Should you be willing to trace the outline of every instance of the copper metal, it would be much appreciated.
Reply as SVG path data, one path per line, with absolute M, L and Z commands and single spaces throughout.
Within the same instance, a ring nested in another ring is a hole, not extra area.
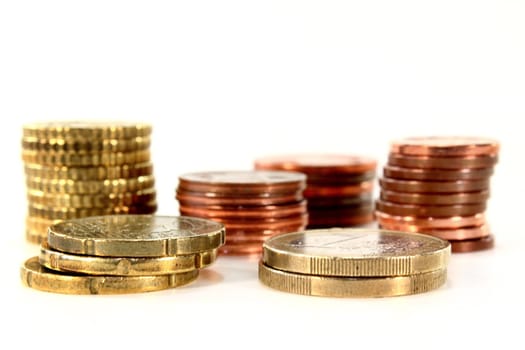
M 367 181 L 359 184 L 354 185 L 340 186 L 328 186 L 308 185 L 303 193 L 306 198 L 331 197 L 343 197 L 360 195 L 360 194 L 372 192 L 374 181 Z
M 452 252 L 455 253 L 471 252 L 492 249 L 494 246 L 494 235 L 490 235 L 485 237 L 477 239 L 467 240 L 450 241 L 452 248 Z
M 342 197 L 320 197 L 308 198 L 308 208 L 314 209 L 318 208 L 329 207 L 348 206 L 357 205 L 365 205 L 372 204 L 372 193 L 365 193 L 358 195 L 354 196 Z
M 423 217 L 424 216 L 439 217 L 462 216 L 469 216 L 484 212 L 486 208 L 486 203 L 453 205 L 442 205 L 438 206 L 434 205 L 417 205 L 393 203 L 380 200 L 376 200 L 376 206 L 377 210 L 391 215 Z
M 450 229 L 465 228 L 475 226 L 483 226 L 486 222 L 485 214 L 481 213 L 471 216 L 458 216 L 438 218 L 432 217 L 397 216 L 377 211 L 376 210 L 375 215 L 379 224 L 387 228 L 391 227 L 391 225 L 402 224 L 414 225 L 422 229 Z
M 374 216 L 371 212 L 370 214 L 366 214 L 357 216 L 343 217 L 329 217 L 325 216 L 321 217 L 317 217 L 314 215 L 310 215 L 309 219 L 308 228 L 315 228 L 338 227 L 344 227 L 357 226 L 367 224 L 374 220 Z
M 449 157 L 464 156 L 472 156 L 495 155 L 499 152 L 499 142 L 493 139 L 476 137 L 450 136 L 436 136 L 432 137 L 412 137 L 392 142 L 390 152 L 405 155 L 434 156 L 445 156 Z
M 454 229 L 437 229 L 421 228 L 414 225 L 407 224 L 403 223 L 389 223 L 388 225 L 384 225 L 380 224 L 379 226 L 384 229 L 401 231 L 406 232 L 422 233 L 431 235 L 442 239 L 449 240 L 466 240 L 480 238 L 490 235 L 490 230 L 488 225 L 477 226 Z
M 230 196 L 228 197 L 220 195 L 216 193 L 203 193 L 186 191 L 182 189 L 177 189 L 176 198 L 182 204 L 188 206 L 212 206 L 216 205 L 233 206 L 253 206 L 276 205 L 297 203 L 304 199 L 302 191 L 298 191 L 288 194 L 281 195 L 255 196 Z
M 388 160 L 388 165 L 411 168 L 438 169 L 456 169 L 489 168 L 494 166 L 498 160 L 498 156 L 483 156 L 475 157 L 471 156 L 465 157 L 441 157 L 409 156 L 403 156 L 391 153 Z
M 397 180 L 388 178 L 384 178 L 379 180 L 380 185 L 383 190 L 402 192 L 419 193 L 451 193 L 474 192 L 489 190 L 489 180 L 475 180 L 469 181 L 465 180 L 459 181 L 444 181 L 440 182 L 436 181 L 399 180 Z
M 246 244 L 236 245 L 227 244 L 219 248 L 219 255 L 246 256 L 254 255 L 261 256 L 262 254 L 262 243 L 253 244 L 247 245 Z
M 237 218 L 246 219 L 255 218 L 259 219 L 268 218 L 277 218 L 305 214 L 307 213 L 306 201 L 302 201 L 297 204 L 277 206 L 267 206 L 246 208 L 242 207 L 233 208 L 223 207 L 198 207 L 179 205 L 180 210 L 186 213 L 190 216 L 198 216 L 229 218 Z
M 198 216 L 200 217 L 222 223 L 225 225 L 227 230 L 233 229 L 248 230 L 277 230 L 293 226 L 306 226 L 308 219 L 308 215 L 304 214 L 305 215 L 297 215 L 292 217 L 280 218 L 252 219 L 236 219 L 216 217 L 211 217 L 207 215 Z M 191 214 L 183 210 L 180 210 L 181 215 L 191 216 Z
M 383 173 L 385 177 L 396 179 L 407 180 L 442 181 L 469 180 L 478 180 L 490 178 L 494 171 L 494 167 L 473 169 L 455 169 L 451 170 L 441 169 L 429 169 L 407 168 L 389 165 L 386 165 L 383 169 Z
M 385 201 L 404 204 L 429 205 L 447 205 L 468 204 L 483 203 L 487 201 L 489 197 L 489 192 L 488 190 L 477 192 L 441 194 L 431 194 L 407 193 L 383 190 L 380 194 L 380 198 Z

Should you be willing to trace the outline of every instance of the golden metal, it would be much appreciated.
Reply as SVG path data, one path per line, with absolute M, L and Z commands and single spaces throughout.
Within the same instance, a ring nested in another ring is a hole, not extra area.
M 50 269 L 59 271 L 81 273 L 93 275 L 136 276 L 143 276 L 179 273 L 207 267 L 215 261 L 217 256 L 217 249 L 211 250 L 189 255 L 180 255 L 164 257 L 145 257 L 141 258 L 125 257 L 102 257 L 90 256 L 66 253 L 50 249 L 46 241 L 44 241 L 41 246 L 39 260 L 40 264 Z
M 35 137 L 41 139 L 66 137 L 75 138 L 85 138 L 93 140 L 98 139 L 130 138 L 147 136 L 152 133 L 152 126 L 144 123 L 135 123 L 115 121 L 107 122 L 85 121 L 55 121 L 57 122 L 38 123 L 28 124 L 23 126 L 23 137 Z
M 150 161 L 145 163 L 129 164 L 116 166 L 78 167 L 54 166 L 48 166 L 37 164 L 25 164 L 25 173 L 27 177 L 52 180 L 65 180 L 82 181 L 105 180 L 128 179 L 148 175 L 153 175 L 153 165 Z
M 50 220 L 65 220 L 82 218 L 92 216 L 119 214 L 153 214 L 157 209 L 157 204 L 155 200 L 147 203 L 138 203 L 134 205 L 126 206 L 115 206 L 92 208 L 80 208 L 58 207 L 52 207 L 35 204 L 28 204 L 28 215 L 39 217 Z
M 271 268 L 259 262 L 259 278 L 262 283 L 272 288 L 286 292 L 307 295 L 318 296 L 341 297 L 362 297 L 366 298 L 377 297 L 386 297 L 397 296 L 421 293 L 436 289 L 443 285 L 446 281 L 447 273 L 446 269 L 439 270 L 418 274 L 406 276 L 380 277 L 335 277 L 308 275 L 287 272 Z
M 93 276 L 59 272 L 48 269 L 39 264 L 39 257 L 32 257 L 25 262 L 21 269 L 21 278 L 23 283 L 29 287 L 42 291 L 69 294 L 114 294 L 133 293 L 154 291 L 177 287 L 190 283 L 198 277 L 199 270 L 192 270 L 178 274 L 174 274 L 150 276 Z
M 155 184 L 155 179 L 153 175 L 147 175 L 126 179 L 104 180 L 81 181 L 48 179 L 32 177 L 26 178 L 26 183 L 29 191 L 34 190 L 48 193 L 71 194 L 99 194 L 118 193 L 135 192 L 152 188 Z
M 143 150 L 149 148 L 151 144 L 151 137 L 136 137 L 128 139 L 105 139 L 95 140 L 84 138 L 82 139 L 65 136 L 62 138 L 50 138 L 22 137 L 22 149 L 41 152 L 45 154 L 63 153 L 90 154 L 102 152 L 127 152 Z
M 82 219 L 64 221 L 50 227 L 48 234 L 48 244 L 53 249 L 70 253 L 97 256 L 156 257 L 198 253 L 215 249 L 224 244 L 225 236 L 225 230 L 222 224 L 208 220 L 183 216 L 179 217 L 144 215 L 112 215 L 110 216 L 90 217 Z
M 28 228 L 26 228 L 25 235 L 28 242 L 36 244 L 40 244 L 47 239 L 47 231 L 38 231 Z
M 315 275 L 356 277 L 399 276 L 411 275 L 426 272 L 445 269 L 449 260 L 451 248 L 449 242 L 438 238 L 420 234 L 374 229 L 363 229 L 336 228 L 332 229 L 309 230 L 301 232 L 280 235 L 269 238 L 263 245 L 263 262 L 273 268 L 290 272 Z
M 113 153 L 107 152 L 105 153 L 99 152 L 91 154 L 79 154 L 74 152 L 64 153 L 44 153 L 39 151 L 27 150 L 22 150 L 22 159 L 27 163 L 33 163 L 51 166 L 59 165 L 68 166 L 114 166 L 135 163 L 149 162 L 151 158 L 149 149 L 130 152 L 117 152 Z

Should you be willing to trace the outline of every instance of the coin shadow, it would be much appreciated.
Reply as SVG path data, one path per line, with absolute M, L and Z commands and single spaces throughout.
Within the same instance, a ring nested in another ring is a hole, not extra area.
M 193 283 L 187 286 L 187 288 L 198 288 L 205 287 L 213 285 L 220 283 L 224 280 L 224 276 L 218 272 L 212 269 L 204 269 L 199 272 L 199 276 L 195 283 Z

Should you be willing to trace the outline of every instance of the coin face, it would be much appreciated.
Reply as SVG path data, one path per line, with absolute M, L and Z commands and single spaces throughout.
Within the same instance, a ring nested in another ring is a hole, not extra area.
M 218 185 L 222 184 L 227 185 L 237 184 L 268 185 L 292 183 L 301 182 L 306 180 L 306 176 L 300 173 L 283 171 L 219 171 L 215 172 L 190 173 L 180 176 L 180 181 Z
M 391 146 L 391 152 L 410 155 L 464 156 L 487 155 L 492 155 L 497 154 L 499 147 L 499 143 L 495 140 L 487 138 L 462 136 L 433 136 L 429 137 L 415 137 L 407 138 L 402 140 L 394 141 Z

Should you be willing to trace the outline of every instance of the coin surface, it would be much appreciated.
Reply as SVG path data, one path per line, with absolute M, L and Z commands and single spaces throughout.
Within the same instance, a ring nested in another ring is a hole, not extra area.
M 150 137 L 137 137 L 129 139 L 103 139 L 97 140 L 73 138 L 66 137 L 62 138 L 49 138 L 25 137 L 21 140 L 23 149 L 36 151 L 44 153 L 61 153 L 90 154 L 104 152 L 127 152 L 143 150 L 150 147 L 151 141 Z
M 381 200 L 376 200 L 376 209 L 384 213 L 401 216 L 409 216 L 424 217 L 422 216 L 439 217 L 464 216 L 469 216 L 484 212 L 486 208 L 486 204 L 485 202 L 474 204 L 444 205 L 429 205 L 407 204 L 394 203 Z
M 43 291 L 67 294 L 114 294 L 133 293 L 154 291 L 181 286 L 191 282 L 198 277 L 199 270 L 192 270 L 176 274 L 148 276 L 95 276 L 60 272 L 48 269 L 39 264 L 39 257 L 32 257 L 25 262 L 21 269 L 21 277 L 22 281 L 26 286 Z
M 152 125 L 145 123 L 138 123 L 118 121 L 58 121 L 54 122 L 36 123 L 23 125 L 23 137 L 34 137 L 42 139 L 68 137 L 71 138 L 80 138 L 97 139 L 106 138 L 110 139 L 119 138 L 130 138 L 150 135 L 152 131 Z
M 474 192 L 488 190 L 489 186 L 489 180 L 478 180 L 442 181 L 429 181 L 407 180 L 398 180 L 387 178 L 383 178 L 379 180 L 382 189 L 390 191 L 417 193 L 451 193 Z
M 308 275 L 279 270 L 268 266 L 261 262 L 259 264 L 259 280 L 264 284 L 270 287 L 281 291 L 298 294 L 316 296 L 343 297 L 386 297 L 406 295 L 427 292 L 438 288 L 446 282 L 447 273 L 445 269 L 412 275 L 405 276 L 383 277 L 341 277 Z
M 389 165 L 386 165 L 383 169 L 384 176 L 388 178 L 405 180 L 444 181 L 467 180 L 480 180 L 490 178 L 494 171 L 494 167 L 471 169 L 429 169 L 407 168 Z
M 433 156 L 469 156 L 494 155 L 498 153 L 499 149 L 499 142 L 493 139 L 477 137 L 461 136 L 433 136 L 429 137 L 411 137 L 400 140 L 392 141 L 390 151 L 394 153 L 406 155 Z
M 476 239 L 460 240 L 451 240 L 452 252 L 456 253 L 471 252 L 492 249 L 494 246 L 494 235 L 490 235 L 485 237 Z
M 32 178 L 52 180 L 63 180 L 82 181 L 126 179 L 149 175 L 153 175 L 153 164 L 150 162 L 143 162 L 145 163 L 128 164 L 117 166 L 72 167 L 55 165 L 51 166 L 29 163 L 25 163 L 25 173 L 27 177 Z
M 276 195 L 269 193 L 263 196 L 245 196 L 233 195 L 213 193 L 214 192 L 190 192 L 179 188 L 177 189 L 176 198 L 182 205 L 191 206 L 212 206 L 216 205 L 239 206 L 257 206 L 276 205 L 296 203 L 304 199 L 302 192 L 302 190 L 293 192 L 289 194 L 280 194 Z
M 374 217 L 373 213 L 364 214 L 352 216 L 328 216 L 323 213 L 322 215 L 318 215 L 316 211 L 310 211 L 309 213 L 308 228 L 317 228 L 346 227 L 363 225 L 374 221 Z
M 75 152 L 63 153 L 43 153 L 39 151 L 29 150 L 22 150 L 22 158 L 24 162 L 31 163 L 35 163 L 50 166 L 91 166 L 116 166 L 134 163 L 150 162 L 151 156 L 149 149 L 129 152 L 107 152 L 103 153 L 101 152 L 89 154 L 79 154 Z
M 156 201 L 145 203 L 138 203 L 128 206 L 112 206 L 106 207 L 84 208 L 56 207 L 52 207 L 43 205 L 33 204 L 28 204 L 28 214 L 31 216 L 38 217 L 50 220 L 65 220 L 82 218 L 91 216 L 95 216 L 117 214 L 151 214 L 155 213 L 157 209 L 157 205 Z
M 155 184 L 155 179 L 153 175 L 147 175 L 134 178 L 125 179 L 103 180 L 82 181 L 66 180 L 45 179 L 39 178 L 27 178 L 26 183 L 29 190 L 34 190 L 48 193 L 67 194 L 104 194 L 113 193 L 134 192 L 153 188 Z
M 376 165 L 376 160 L 372 158 L 368 157 L 354 155 L 334 154 L 297 154 L 295 155 L 284 155 L 263 157 L 255 160 L 255 168 L 258 169 L 274 170 L 279 169 L 306 173 L 310 180 L 310 174 L 349 174 L 362 173 L 371 171 L 375 171 Z
M 442 229 L 422 228 L 413 225 L 401 223 L 390 223 L 386 226 L 379 224 L 381 228 L 392 230 L 408 232 L 421 233 L 428 234 L 446 240 L 466 240 L 480 238 L 490 235 L 490 230 L 487 224 L 480 226 L 476 226 L 453 229 Z
M 263 263 L 269 267 L 290 272 L 310 275 L 360 277 L 397 276 L 411 275 L 426 272 L 445 269 L 450 255 L 450 245 L 447 241 L 426 235 L 374 229 L 321 229 L 280 235 L 267 239 L 263 245 Z
M 412 168 L 435 169 L 464 169 L 489 168 L 494 166 L 498 160 L 498 156 L 478 156 L 456 157 L 443 157 L 411 156 L 407 156 L 390 153 L 388 160 L 388 164 L 394 166 Z
M 357 184 L 352 185 L 334 186 L 327 186 L 313 185 L 309 184 L 303 193 L 306 198 L 332 197 L 333 198 L 340 197 L 357 196 L 366 193 L 372 192 L 374 181 L 368 181 Z
M 447 205 L 466 204 L 485 203 L 489 197 L 489 191 L 487 190 L 477 192 L 457 193 L 447 193 L 446 195 L 440 194 L 433 194 L 407 193 L 384 190 L 382 190 L 380 194 L 380 198 L 385 201 L 404 204 L 431 205 Z M 459 215 L 459 213 L 455 213 L 455 215 Z
M 48 233 L 48 244 L 53 249 L 69 253 L 100 256 L 141 257 L 156 257 L 198 253 L 215 249 L 224 244 L 225 234 L 224 225 L 213 221 L 198 218 L 143 215 L 109 215 L 64 221 L 51 226 Z
M 204 217 L 217 217 L 226 219 L 231 218 L 247 219 L 254 218 L 260 219 L 269 218 L 279 218 L 300 215 L 307 213 L 306 201 L 303 201 L 296 204 L 276 206 L 251 207 L 233 207 L 233 208 L 214 206 L 202 208 L 190 206 L 179 205 L 180 211 L 185 213 L 189 216 Z

